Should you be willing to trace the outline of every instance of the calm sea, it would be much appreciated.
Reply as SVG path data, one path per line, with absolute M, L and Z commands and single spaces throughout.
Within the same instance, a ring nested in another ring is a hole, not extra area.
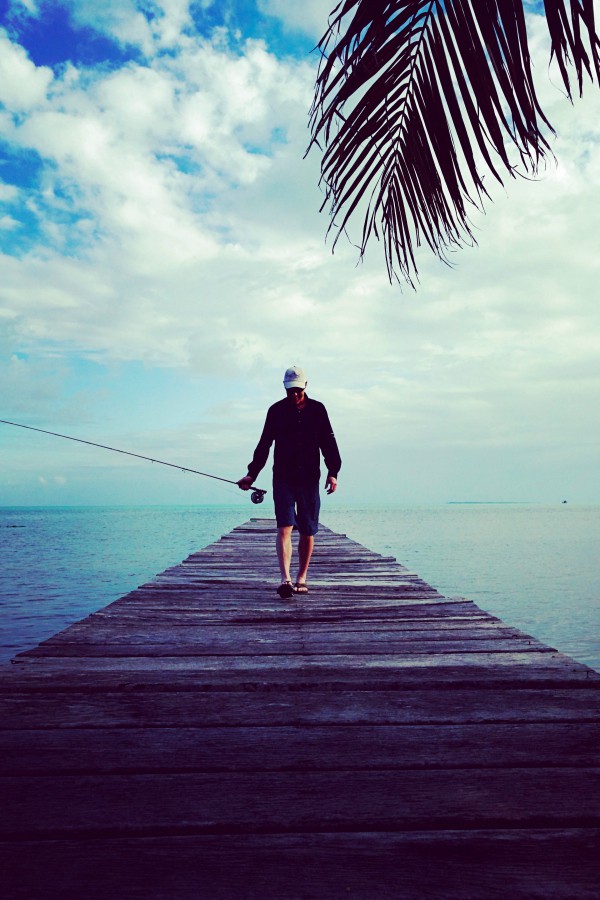
M 451 505 L 382 509 L 323 510 L 323 523 L 386 555 L 390 554 L 448 596 L 464 596 L 510 623 L 600 671 L 600 506 L 544 506 L 479 504 Z M 273 515 L 270 505 L 259 508 L 246 505 L 237 507 L 51 508 L 0 508 L 0 660 L 6 660 L 119 597 L 251 517 Z

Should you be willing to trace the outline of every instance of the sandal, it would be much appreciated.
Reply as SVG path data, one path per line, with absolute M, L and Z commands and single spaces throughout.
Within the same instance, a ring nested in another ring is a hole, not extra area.
M 281 583 L 276 590 L 281 599 L 288 599 L 292 597 L 294 593 L 294 588 L 291 581 L 287 581 Z
M 306 582 L 297 582 L 294 586 L 294 592 L 301 594 L 308 594 L 308 588 Z

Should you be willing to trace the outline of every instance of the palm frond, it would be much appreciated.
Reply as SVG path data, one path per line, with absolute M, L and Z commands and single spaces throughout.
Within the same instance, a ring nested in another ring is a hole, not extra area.
M 333 246 L 355 217 L 362 215 L 361 258 L 372 235 L 383 241 L 389 279 L 404 277 L 413 285 L 418 274 L 414 250 L 425 241 L 439 258 L 447 260 L 449 250 L 474 242 L 468 212 L 483 208 L 483 199 L 489 196 L 485 181 L 487 173 L 501 183 L 504 175 L 515 176 L 515 162 L 519 161 L 524 174 L 535 175 L 542 160 L 551 152 L 546 135 L 554 131 L 538 102 L 532 76 L 523 0 L 342 0 L 332 13 L 332 22 L 319 44 L 321 60 L 310 117 L 311 147 L 323 145 L 321 175 L 331 219 L 329 229 L 337 232 Z M 552 47 L 567 94 L 572 98 L 569 70 L 574 68 L 580 94 L 585 72 L 600 83 L 599 41 L 595 28 L 593 0 L 545 0 L 545 11 Z

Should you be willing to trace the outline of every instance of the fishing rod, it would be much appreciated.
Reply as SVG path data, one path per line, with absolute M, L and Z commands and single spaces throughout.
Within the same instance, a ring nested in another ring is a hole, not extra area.
M 179 465 L 106 445 L 38 428 L 33 427 L 10 421 L 0 419 L 0 423 L 33 431 L 93 446 L 121 454 L 130 456 L 177 469 L 185 473 L 190 473 L 199 475 L 231 484 L 238 485 L 235 481 Z M 253 503 L 257 504 L 262 503 L 267 492 L 266 490 L 254 487 L 253 488 L 250 498 Z

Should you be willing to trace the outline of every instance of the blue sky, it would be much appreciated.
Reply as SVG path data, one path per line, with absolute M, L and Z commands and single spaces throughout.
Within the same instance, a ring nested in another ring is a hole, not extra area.
M 282 373 L 291 362 L 306 366 L 311 394 L 327 403 L 345 461 L 335 504 L 443 502 L 449 500 L 599 501 L 600 337 L 597 234 L 600 230 L 600 94 L 588 83 L 581 101 L 566 103 L 548 63 L 547 31 L 539 14 L 528 18 L 538 90 L 558 134 L 553 146 L 556 157 L 536 183 L 519 179 L 493 193 L 486 215 L 473 215 L 479 246 L 458 253 L 452 269 L 421 253 L 419 292 L 388 285 L 380 246 L 374 244 L 360 266 L 352 243 L 340 242 L 332 255 L 320 202 L 318 154 L 304 158 L 317 57 L 311 51 L 325 28 L 331 4 L 317 0 L 295 5 L 283 0 L 249 2 L 90 0 L 0 2 L 0 418 L 98 441 L 232 478 L 241 477 L 258 438 L 267 406 L 282 395 Z M 239 502 L 236 489 L 85 447 L 0 425 L 0 504 Z

